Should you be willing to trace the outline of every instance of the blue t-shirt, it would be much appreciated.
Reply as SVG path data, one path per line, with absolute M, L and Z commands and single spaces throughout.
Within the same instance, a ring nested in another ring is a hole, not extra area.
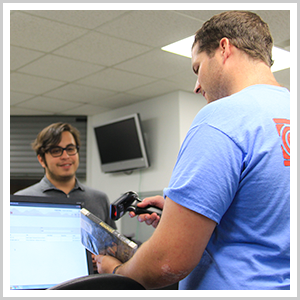
M 289 105 L 290 95 L 288 89 L 267 85 L 254 85 L 228 97 L 213 102 L 205 106 L 195 118 L 180 150 L 168 188 L 164 189 L 164 194 L 177 203 L 209 218 L 218 223 L 199 264 L 179 285 L 180 289 L 230 290 L 237 289 L 289 289 L 290 281 L 290 151 L 290 110 Z

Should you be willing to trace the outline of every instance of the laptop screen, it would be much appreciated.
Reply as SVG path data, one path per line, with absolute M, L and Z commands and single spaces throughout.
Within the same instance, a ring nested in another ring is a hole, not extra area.
M 46 289 L 55 285 L 71 279 L 91 274 L 90 256 L 82 245 L 80 237 L 80 204 L 69 204 L 57 203 L 60 199 L 52 199 L 52 203 L 45 203 L 51 199 L 47 197 L 43 197 L 43 202 L 32 202 L 38 199 L 34 197 L 11 196 L 10 211 L 10 289 Z

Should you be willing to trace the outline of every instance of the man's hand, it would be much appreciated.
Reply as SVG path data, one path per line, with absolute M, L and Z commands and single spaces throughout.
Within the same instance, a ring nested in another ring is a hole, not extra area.
M 95 263 L 96 261 L 97 269 L 99 274 L 110 273 L 112 273 L 115 267 L 121 264 L 122 264 L 119 260 L 111 256 L 107 255 L 98 255 L 94 257 Z
M 91 253 L 92 260 L 93 266 L 94 273 L 96 270 L 97 272 L 97 265 L 95 259 L 95 254 Z
M 164 198 L 161 196 L 157 195 L 157 196 L 150 197 L 143 199 L 143 201 L 137 204 L 137 206 L 142 208 L 148 206 L 148 205 L 155 206 L 161 209 L 163 209 L 164 203 Z M 144 214 L 138 215 L 137 219 L 138 219 L 139 222 L 144 222 L 148 225 L 152 225 L 155 229 L 156 228 L 160 220 L 160 216 L 159 216 L 155 213 L 151 213 L 153 214 Z M 136 216 L 137 215 L 133 212 L 130 212 L 129 214 L 132 218 Z

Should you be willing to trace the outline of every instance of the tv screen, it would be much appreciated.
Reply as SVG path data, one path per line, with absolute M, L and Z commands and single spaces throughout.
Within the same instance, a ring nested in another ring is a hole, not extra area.
M 126 171 L 149 167 L 150 165 L 147 153 L 139 113 L 131 115 L 107 122 L 94 128 L 100 159 L 102 171 L 106 173 Z

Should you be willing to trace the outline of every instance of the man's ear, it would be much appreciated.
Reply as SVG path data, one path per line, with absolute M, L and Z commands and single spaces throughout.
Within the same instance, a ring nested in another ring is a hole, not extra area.
M 37 158 L 39 162 L 43 168 L 46 168 L 46 163 L 42 157 L 40 156 L 42 155 L 37 155 Z
M 225 62 L 231 54 L 232 50 L 231 48 L 232 46 L 229 40 L 230 39 L 223 37 L 220 41 L 219 46 L 221 50 L 221 54 L 223 58 L 223 63 L 225 63 Z

